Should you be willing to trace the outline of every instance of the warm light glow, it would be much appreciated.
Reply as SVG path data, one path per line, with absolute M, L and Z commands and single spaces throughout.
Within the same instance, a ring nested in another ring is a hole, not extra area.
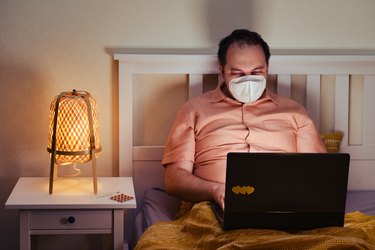
M 56 133 L 56 163 L 60 164 L 65 163 L 83 163 L 88 161 L 91 159 L 90 150 L 90 132 L 88 108 L 85 99 L 80 95 L 86 94 L 91 105 L 93 128 L 93 133 L 95 141 L 95 156 L 97 159 L 101 147 L 99 137 L 98 110 L 96 101 L 86 92 L 79 91 L 75 92 L 68 92 L 59 99 Z M 56 96 L 52 102 L 50 107 L 49 126 L 49 136 L 48 151 L 51 152 L 52 148 L 52 143 L 54 124 L 54 118 L 56 110 L 56 102 L 59 96 Z
M 55 180 L 54 185 L 54 193 L 57 194 L 68 194 L 72 196 L 86 194 L 90 194 L 92 191 L 92 180 L 89 178 L 63 178 L 63 177 Z

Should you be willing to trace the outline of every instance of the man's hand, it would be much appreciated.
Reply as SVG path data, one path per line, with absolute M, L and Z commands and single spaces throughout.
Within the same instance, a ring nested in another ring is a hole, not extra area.
M 213 193 L 213 197 L 215 201 L 221 208 L 224 212 L 225 202 L 225 185 L 221 183 L 215 183 L 214 186 Z

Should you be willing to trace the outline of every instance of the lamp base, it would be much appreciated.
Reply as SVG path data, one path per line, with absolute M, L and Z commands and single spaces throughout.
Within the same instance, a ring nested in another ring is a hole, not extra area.
M 56 165 L 53 157 L 51 157 L 51 166 L 50 173 L 49 190 L 49 194 L 52 194 L 53 192 L 53 186 L 54 182 L 57 178 L 58 165 L 57 164 Z M 91 162 L 92 163 L 93 181 L 93 188 L 94 194 L 98 194 L 97 181 L 96 164 L 96 160 L 94 156 Z

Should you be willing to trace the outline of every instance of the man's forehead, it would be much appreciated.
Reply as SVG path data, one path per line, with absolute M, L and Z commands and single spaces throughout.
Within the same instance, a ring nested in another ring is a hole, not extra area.
M 228 51 L 231 48 L 238 48 L 243 49 L 251 47 L 257 47 L 261 49 L 263 48 L 258 44 L 254 44 L 248 43 L 245 41 L 237 41 L 233 43 L 228 47 Z
M 245 47 L 233 46 L 229 47 L 226 56 L 226 62 L 230 64 L 235 64 L 232 66 L 243 64 L 258 64 L 257 67 L 266 64 L 266 59 L 263 51 L 261 47 L 256 45 L 248 45 Z

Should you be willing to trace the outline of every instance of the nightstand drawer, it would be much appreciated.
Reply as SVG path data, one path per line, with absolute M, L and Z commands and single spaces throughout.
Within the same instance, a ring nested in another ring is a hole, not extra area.
M 112 210 L 95 210 L 89 209 L 91 210 L 33 210 L 29 211 L 30 218 L 29 222 L 30 230 L 56 229 L 54 230 L 65 229 L 105 229 L 112 228 Z

